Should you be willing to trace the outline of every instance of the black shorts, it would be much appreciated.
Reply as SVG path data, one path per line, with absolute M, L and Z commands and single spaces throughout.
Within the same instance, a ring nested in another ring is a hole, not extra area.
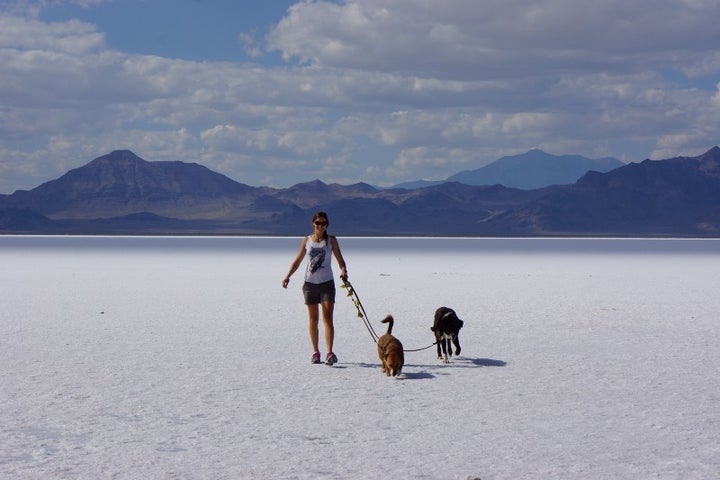
M 302 289 L 306 305 L 313 305 L 323 303 L 329 301 L 334 303 L 335 301 L 336 290 L 334 280 L 332 280 L 319 284 L 315 284 L 307 282 L 304 283 Z

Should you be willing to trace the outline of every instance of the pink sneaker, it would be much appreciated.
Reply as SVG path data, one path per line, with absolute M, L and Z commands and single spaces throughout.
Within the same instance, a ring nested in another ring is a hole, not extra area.
M 316 352 L 312 355 L 311 359 L 311 363 L 313 364 L 317 364 L 321 363 L 321 357 L 320 352 Z
M 328 365 L 332 365 L 336 363 L 337 363 L 338 360 L 336 356 L 333 352 L 329 352 L 326 357 L 326 359 L 325 363 Z

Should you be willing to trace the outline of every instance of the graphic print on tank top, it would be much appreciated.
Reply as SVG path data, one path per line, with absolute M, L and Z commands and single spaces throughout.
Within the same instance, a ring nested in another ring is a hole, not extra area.
M 312 274 L 316 273 L 319 269 L 324 268 L 323 263 L 324 265 L 326 255 L 324 246 L 322 247 L 311 247 L 309 252 L 310 258 L 310 273 Z

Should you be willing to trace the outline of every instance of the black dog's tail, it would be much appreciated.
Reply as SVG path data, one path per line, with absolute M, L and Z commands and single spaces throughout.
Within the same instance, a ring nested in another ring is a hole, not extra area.
M 391 334 L 394 323 L 394 319 L 392 315 L 387 315 L 382 321 L 381 319 L 381 323 L 388 323 L 388 328 L 386 334 Z

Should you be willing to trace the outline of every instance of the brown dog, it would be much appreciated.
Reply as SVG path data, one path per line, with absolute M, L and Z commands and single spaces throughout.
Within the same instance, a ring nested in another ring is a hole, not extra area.
M 378 339 L 377 343 L 378 355 L 382 365 L 381 371 L 388 376 L 396 376 L 400 374 L 404 363 L 404 356 L 403 347 L 400 341 L 391 334 L 394 323 L 394 319 L 392 315 L 388 315 L 380 323 L 388 323 L 388 327 L 387 332 Z

